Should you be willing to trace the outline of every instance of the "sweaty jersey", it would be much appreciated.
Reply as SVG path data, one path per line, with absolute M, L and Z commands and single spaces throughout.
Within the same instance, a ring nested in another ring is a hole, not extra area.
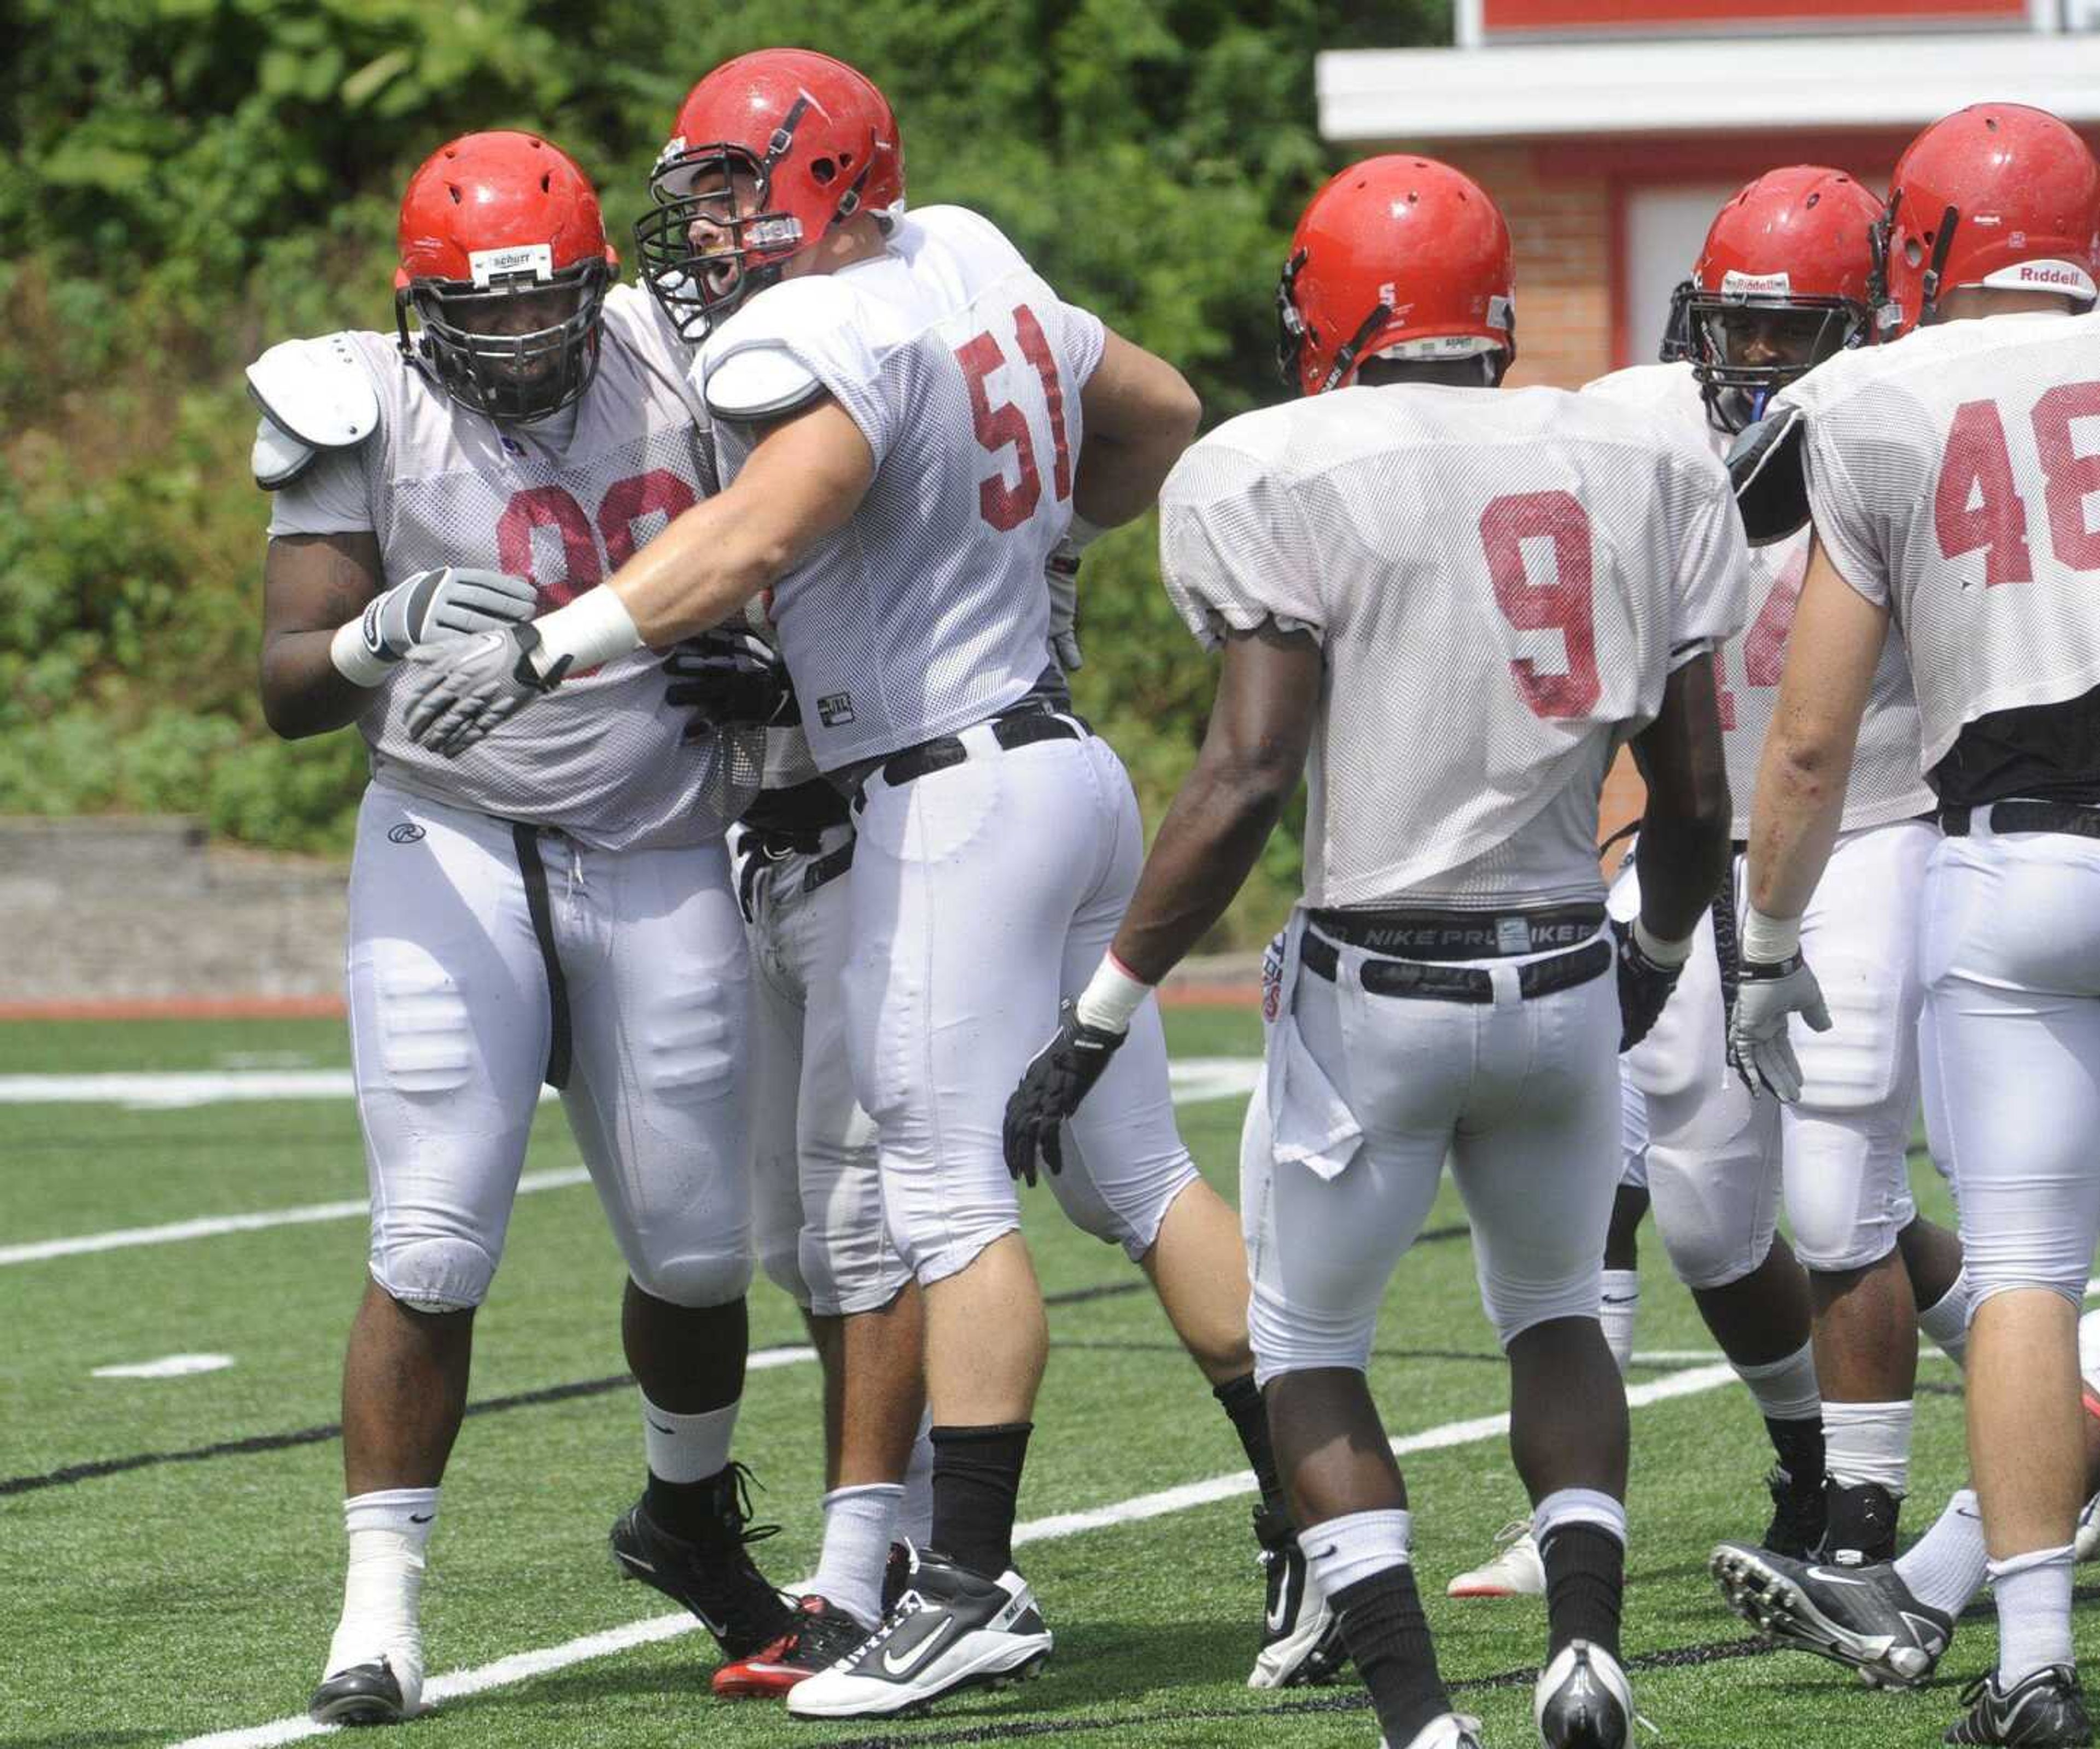
M 1204 643 L 1269 620 L 1321 641 L 1326 675 L 1310 761 L 1305 899 L 1315 908 L 1423 903 L 1476 907 L 1601 898 L 1595 841 L 1600 786 L 1617 744 L 1654 718 L 1673 668 L 1710 653 L 1741 627 L 1745 545 L 1723 468 L 1695 433 L 1589 398 L 1542 387 L 1515 391 L 1397 384 L 1346 389 L 1239 417 L 1206 437 L 1182 457 L 1162 492 L 1162 556 L 1169 595 Z
M 930 207 L 897 221 L 884 254 L 833 274 L 783 281 L 759 293 L 707 339 L 695 374 L 713 412 L 719 470 L 726 485 L 748 460 L 761 427 L 732 413 L 751 404 L 727 389 L 739 376 L 785 384 L 786 407 L 827 391 L 854 421 L 876 461 L 873 484 L 846 526 L 817 545 L 775 585 L 770 607 L 817 765 L 828 773 L 964 727 L 1021 701 L 1043 675 L 1049 624 L 1044 563 L 1070 520 L 1072 484 L 1083 435 L 1079 394 L 1101 359 L 1105 330 L 1093 315 L 1062 302 L 990 222 L 960 207 Z
M 2037 312 L 1955 321 L 1917 329 L 1893 344 L 1839 356 L 1786 390 L 1777 403 L 1800 407 L 1807 423 L 1802 454 L 1815 530 L 1839 572 L 1863 598 L 1889 609 L 1909 656 L 1921 713 L 1921 768 L 1934 772 L 1970 724 L 1992 713 L 2071 702 L 2100 684 L 2100 317 Z M 2100 749 L 2087 747 L 2082 775 L 2100 778 Z
M 1786 645 L 1809 558 L 1810 537 L 1805 529 L 1790 539 L 1749 552 L 1745 627 L 1716 655 L 1718 695 L 1734 816 L 1732 837 L 1746 841 L 1762 750 L 1776 705 Z M 1916 816 L 1933 806 L 1933 793 L 1920 776 L 1918 713 L 1908 666 L 1899 638 L 1891 636 L 1885 645 L 1862 724 L 1845 805 L 1843 830 L 1857 830 Z M 1714 426 L 1690 362 L 1635 367 L 1612 373 L 1586 385 L 1582 393 L 1678 421 L 1697 431 L 1717 455 L 1725 455 L 1732 437 Z
M 682 511 L 716 488 L 707 424 L 686 379 L 686 354 L 644 293 L 620 286 L 607 295 L 598 373 L 576 406 L 536 425 L 502 427 L 454 404 L 435 381 L 402 356 L 395 336 L 361 332 L 348 337 L 379 394 L 379 428 L 355 448 L 325 452 L 307 472 L 276 495 L 271 535 L 369 531 L 377 536 L 387 584 L 444 564 L 500 570 L 533 580 L 544 614 L 602 581 Z M 600 849 L 699 843 L 717 838 L 758 779 L 755 746 L 716 735 L 699 747 L 681 744 L 687 713 L 667 705 L 659 658 L 643 648 L 566 682 L 455 760 L 414 744 L 405 730 L 405 664 L 379 687 L 359 721 L 375 780 L 457 806 L 558 829 Z

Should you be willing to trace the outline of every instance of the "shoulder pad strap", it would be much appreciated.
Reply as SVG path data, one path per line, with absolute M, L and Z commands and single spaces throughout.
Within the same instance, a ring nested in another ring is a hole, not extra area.
M 258 484 L 274 491 L 299 476 L 322 449 L 354 447 L 370 435 L 379 422 L 377 392 L 346 334 L 338 333 L 319 338 L 285 342 L 269 349 L 246 370 L 249 395 L 262 413 L 252 459 Z
M 1746 429 L 1732 447 L 1726 462 L 1749 545 L 1766 546 L 1791 537 L 1811 519 L 1802 457 L 1807 419 L 1798 406 L 1783 404 L 1767 417 Z

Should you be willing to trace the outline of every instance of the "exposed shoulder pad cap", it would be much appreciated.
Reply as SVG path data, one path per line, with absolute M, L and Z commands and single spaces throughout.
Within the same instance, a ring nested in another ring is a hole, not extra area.
M 854 323 L 860 305 L 855 293 L 831 276 L 814 276 L 776 284 L 754 298 L 703 342 L 700 371 L 708 410 L 718 417 L 746 422 L 783 416 L 812 403 L 827 391 L 822 378 L 806 363 L 798 341 L 816 342 Z
M 1809 521 L 1811 511 L 1802 462 L 1807 418 L 1799 407 L 1784 403 L 1765 418 L 1747 428 L 1731 448 L 1726 462 L 1749 545 L 1767 546 L 1791 537 Z
M 321 449 L 351 448 L 365 440 L 378 426 L 380 410 L 377 391 L 346 333 L 315 338 L 287 341 L 269 349 L 246 369 L 249 394 L 262 413 L 251 460 L 258 484 L 266 490 L 276 490 L 298 478 Z

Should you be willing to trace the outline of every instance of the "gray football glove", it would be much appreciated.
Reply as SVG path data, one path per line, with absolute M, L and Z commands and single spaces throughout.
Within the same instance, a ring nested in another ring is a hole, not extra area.
M 360 629 L 365 648 L 375 660 L 392 665 L 403 660 L 413 647 L 470 636 L 530 620 L 537 607 L 537 590 L 530 580 L 492 571 L 448 567 L 418 572 L 374 598 L 361 616 Z
M 416 671 L 408 678 L 405 725 L 412 740 L 452 758 L 476 744 L 533 700 L 554 689 L 566 674 L 573 659 L 566 656 L 544 677 L 534 665 L 533 655 L 542 640 L 535 625 L 527 623 L 435 645 L 417 645 L 407 657 Z
M 1050 554 L 1045 568 L 1050 600 L 1049 641 L 1051 650 L 1061 670 L 1068 675 L 1084 665 L 1076 634 L 1078 604 L 1078 578 L 1081 561 L 1081 551 L 1068 538 L 1061 540 Z
M 1798 1100 L 1802 1085 L 1801 1067 L 1788 1034 L 1790 1017 L 1798 1013 L 1813 1031 L 1828 1031 L 1833 1024 L 1815 978 L 1798 952 L 1779 962 L 1743 960 L 1727 1043 L 1727 1057 L 1754 1095 L 1767 1092 L 1786 1104 Z

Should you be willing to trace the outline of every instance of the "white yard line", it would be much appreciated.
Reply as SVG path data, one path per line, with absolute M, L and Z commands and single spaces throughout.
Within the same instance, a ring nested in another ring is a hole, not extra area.
M 108 1231 L 0 1247 L 0 1267 L 89 1253 L 324 1221 L 366 1217 L 368 1204 L 358 1199 Z M 1260 1059 L 1251 1058 L 1195 1058 L 1174 1062 L 1170 1071 L 1176 1105 L 1249 1094 L 1260 1070 Z M 0 1077 L 0 1104 L 19 1096 L 8 1090 L 25 1082 L 77 1084 L 120 1082 L 135 1089 L 138 1084 L 171 1080 L 188 1084 L 207 1082 L 312 1082 L 335 1075 L 342 1084 L 333 1093 L 232 1093 L 223 1097 L 267 1098 L 348 1097 L 352 1090 L 348 1071 L 307 1075 L 249 1075 L 149 1076 Z M 589 1174 L 581 1166 L 523 1174 L 518 1186 L 519 1195 L 587 1183 Z M 130 1098 L 130 1094 L 74 1093 L 65 1097 L 105 1100 Z M 204 1102 L 188 1095 L 158 1102 L 170 1107 Z
M 523 1681 L 564 1667 L 694 1632 L 700 1624 L 687 1613 L 657 1614 L 539 1650 L 512 1654 L 483 1665 L 438 1676 L 426 1685 L 425 1698 L 433 1704 Z M 1060 1539 L 1096 1530 L 1158 1517 L 1255 1492 L 1252 1474 L 1243 1471 L 1143 1495 L 1105 1507 L 1031 1521 L 1015 1527 L 1016 1544 Z M 333 1731 L 300 1715 L 258 1726 L 232 1729 L 181 1741 L 173 1749 L 263 1749 Z M 1499 1437 L 1508 1430 L 1507 1413 L 1443 1424 L 1392 1441 L 1396 1455 L 1454 1447 Z M 1732 1367 L 1721 1364 L 1692 1368 L 1627 1389 L 1626 1399 L 1632 1408 L 1713 1390 L 1734 1380 Z

